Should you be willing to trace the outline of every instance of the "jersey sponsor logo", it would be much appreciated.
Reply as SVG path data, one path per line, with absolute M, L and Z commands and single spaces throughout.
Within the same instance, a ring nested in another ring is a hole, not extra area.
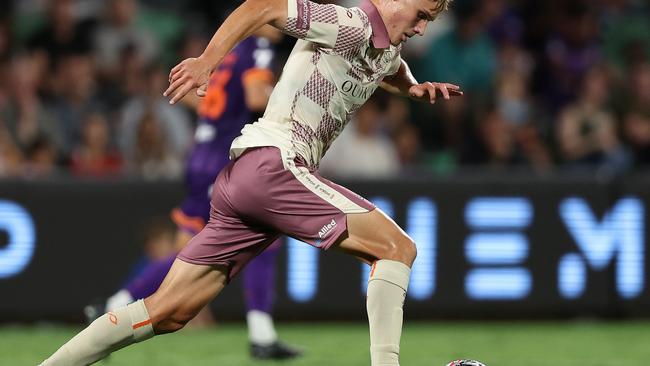
M 348 95 L 353 97 L 362 99 L 367 100 L 371 92 L 371 88 L 362 86 L 350 80 L 346 80 L 341 86 L 341 91 L 344 95 Z
M 337 224 L 333 218 L 331 221 L 331 222 L 323 226 L 319 232 L 318 233 L 320 239 L 324 238 L 331 230 L 335 228 Z
M 364 52 L 364 58 L 370 61 L 374 68 L 385 67 L 392 63 L 396 56 L 394 52 L 390 50 L 376 49 L 372 47 L 368 47 Z
M 385 51 L 382 55 L 382 60 L 386 65 L 392 62 L 395 57 L 395 55 L 390 51 Z

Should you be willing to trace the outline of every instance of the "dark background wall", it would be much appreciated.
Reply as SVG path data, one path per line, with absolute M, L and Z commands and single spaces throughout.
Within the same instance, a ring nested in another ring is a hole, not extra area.
M 554 178 L 482 177 L 471 177 L 429 181 L 348 182 L 344 184 L 374 202 L 392 216 L 418 243 L 419 255 L 414 268 L 405 313 L 410 318 L 494 318 L 595 316 L 600 317 L 650 316 L 647 264 L 648 221 L 646 213 L 650 204 L 647 179 L 642 177 L 604 183 L 593 179 Z M 0 321 L 80 320 L 83 305 L 94 299 L 108 296 L 116 291 L 142 252 L 140 231 L 152 217 L 166 215 L 182 197 L 182 186 L 177 183 L 144 183 L 140 181 L 84 182 L 66 180 L 43 182 L 16 181 L 0 183 Z M 321 253 L 304 244 L 291 241 L 283 246 L 277 281 L 278 285 L 276 312 L 280 319 L 355 319 L 364 317 L 365 266 L 338 253 Z M 243 318 L 243 305 L 239 282 L 235 281 L 212 305 L 218 319 Z

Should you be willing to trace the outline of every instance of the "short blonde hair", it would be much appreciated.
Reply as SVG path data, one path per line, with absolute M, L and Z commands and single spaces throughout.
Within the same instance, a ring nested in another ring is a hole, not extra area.
M 436 8 L 436 12 L 439 13 L 440 13 L 449 9 L 450 3 L 454 0 L 435 0 L 437 4 Z

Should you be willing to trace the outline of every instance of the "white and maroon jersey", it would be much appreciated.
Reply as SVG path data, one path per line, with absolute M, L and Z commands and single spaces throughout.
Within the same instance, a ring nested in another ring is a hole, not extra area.
M 306 0 L 288 0 L 288 17 L 284 33 L 299 38 L 284 68 L 283 73 L 272 94 L 263 117 L 256 122 L 245 126 L 241 135 L 233 141 L 230 153 L 232 160 L 248 148 L 266 146 L 279 147 L 285 162 L 299 156 L 310 169 L 316 169 L 321 159 L 333 141 L 341 132 L 354 112 L 370 97 L 384 77 L 397 73 L 401 62 L 399 46 L 395 47 L 390 44 L 386 28 L 375 6 L 368 0 L 364 0 L 359 7 L 347 8 L 330 4 L 323 5 Z

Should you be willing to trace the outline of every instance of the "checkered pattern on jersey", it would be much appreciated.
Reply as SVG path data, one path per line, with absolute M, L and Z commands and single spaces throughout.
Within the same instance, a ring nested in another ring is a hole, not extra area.
M 350 61 L 358 54 L 365 40 L 365 32 L 364 28 L 345 26 L 339 26 L 336 42 L 334 49 L 334 51 L 347 60 Z
M 327 109 L 332 98 L 336 92 L 336 85 L 322 75 L 317 68 L 316 68 L 308 81 L 300 92 L 300 93 L 308 98 L 324 109 L 327 110 Z
M 347 10 L 354 13 L 362 20 L 364 28 L 344 26 L 339 26 L 339 30 L 334 50 L 336 52 L 347 60 L 350 61 L 358 54 L 366 39 L 365 29 L 369 28 L 370 26 L 369 20 L 366 14 L 357 8 Z
M 359 8 L 348 9 L 330 4 L 318 4 L 308 0 L 289 0 L 290 12 L 284 31 L 288 34 L 314 43 L 300 46 L 304 51 L 312 53 L 308 59 L 309 64 L 304 66 L 308 70 L 306 74 L 296 75 L 305 83 L 296 89 L 288 88 L 293 95 L 289 118 L 291 122 L 290 132 L 293 149 L 301 155 L 309 168 L 317 168 L 319 160 L 329 148 L 334 139 L 340 134 L 352 115 L 361 105 L 351 103 L 355 96 L 341 94 L 334 81 L 339 79 L 341 73 L 350 80 L 359 82 L 360 86 L 383 76 L 375 71 L 385 68 L 385 60 L 382 64 L 382 51 L 378 50 L 375 58 L 368 58 L 364 51 L 368 44 L 372 29 L 368 15 Z
M 336 6 L 331 4 L 318 4 L 308 0 L 297 0 L 298 18 L 289 17 L 285 26 L 284 32 L 297 38 L 303 39 L 307 38 L 308 33 L 314 23 L 337 25 L 336 34 L 336 41 L 334 47 L 334 51 L 348 60 L 351 60 L 359 50 L 366 37 L 366 33 L 365 28 L 369 27 L 369 21 L 367 15 L 358 9 L 348 9 L 347 12 L 353 12 L 363 21 L 363 27 L 356 27 L 340 24 L 339 17 Z
M 310 1 L 309 4 L 311 16 L 311 21 L 316 22 L 331 24 L 338 24 L 338 15 L 335 6 L 331 4 L 327 4 L 323 5 L 316 4 Z
M 293 141 L 309 145 L 318 141 L 325 142 L 329 145 L 330 140 L 338 136 L 344 125 L 344 124 L 334 119 L 329 112 L 329 105 L 336 92 L 336 86 L 322 75 L 316 67 L 313 72 L 309 80 L 300 92 L 296 94 L 292 106 L 292 116 L 294 115 L 296 106 L 300 96 L 304 96 L 319 106 L 321 110 L 322 117 L 316 130 L 315 130 L 305 123 L 300 122 L 294 119 L 292 126 L 292 133 Z M 310 166 L 314 169 L 318 166 Z
M 301 39 L 306 37 L 308 32 L 309 28 L 299 28 L 298 25 L 298 19 L 296 18 L 288 18 L 284 29 L 284 32 L 289 35 Z

